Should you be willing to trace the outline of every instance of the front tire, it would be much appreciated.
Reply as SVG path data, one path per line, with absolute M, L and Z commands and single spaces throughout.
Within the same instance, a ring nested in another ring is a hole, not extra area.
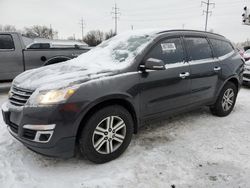
M 238 90 L 235 84 L 231 82 L 227 82 L 221 91 L 217 100 L 214 106 L 210 107 L 212 114 L 217 116 L 222 117 L 229 115 L 233 109 L 235 104 L 238 92 Z
M 122 107 L 117 105 L 112 105 L 114 106 L 109 106 L 101 109 L 94 113 L 87 121 L 85 126 L 82 131 L 79 141 L 79 145 L 82 155 L 87 157 L 87 159 L 95 163 L 101 164 L 102 163 L 108 162 L 117 158 L 125 151 L 129 144 L 130 144 L 133 132 L 133 120 L 130 113 L 126 109 Z

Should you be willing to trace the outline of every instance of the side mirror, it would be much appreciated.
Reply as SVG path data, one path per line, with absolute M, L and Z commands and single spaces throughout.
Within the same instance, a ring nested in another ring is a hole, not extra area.
M 166 69 L 165 66 L 164 62 L 161 60 L 153 58 L 150 58 L 146 60 L 144 65 L 140 65 L 140 68 L 144 70 L 164 70 Z

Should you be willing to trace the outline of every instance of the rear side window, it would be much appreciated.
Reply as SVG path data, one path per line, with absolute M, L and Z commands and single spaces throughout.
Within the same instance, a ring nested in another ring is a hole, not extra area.
M 180 38 L 170 38 L 172 39 L 167 39 L 160 42 L 154 47 L 153 48 L 146 57 L 146 59 L 151 58 L 153 58 L 161 60 L 166 64 L 171 64 L 181 62 L 183 62 L 184 58 L 184 52 L 181 40 Z
M 215 39 L 210 39 L 212 45 L 214 50 L 215 56 L 220 57 L 225 55 L 233 51 L 234 51 L 234 50 L 232 46 L 229 42 L 224 41 Z
M 189 59 L 192 60 L 200 60 L 205 59 L 212 58 L 212 52 L 209 44 L 206 38 L 192 37 L 185 37 L 185 41 L 189 56 Z
M 11 35 L 0 35 L 0 50 L 2 49 L 6 50 L 4 49 L 14 49 L 14 43 L 12 38 Z
M 29 48 L 30 49 L 49 49 L 50 48 L 50 44 L 48 43 L 34 43 L 36 44 L 32 44 Z

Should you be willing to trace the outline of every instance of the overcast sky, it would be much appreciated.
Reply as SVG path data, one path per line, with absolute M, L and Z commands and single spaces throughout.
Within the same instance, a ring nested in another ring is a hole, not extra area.
M 81 35 L 80 20 L 82 16 L 85 21 L 86 25 L 84 32 L 95 29 L 100 29 L 106 31 L 114 28 L 114 21 L 112 18 L 111 12 L 115 2 L 114 0 L 0 0 L 0 25 L 11 24 L 20 29 L 34 25 L 50 25 L 59 32 L 59 38 L 66 38 L 75 34 L 78 39 Z M 175 29 L 184 27 L 186 29 L 195 29 L 204 30 L 205 16 L 201 14 L 205 6 L 201 7 L 201 0 L 116 0 L 117 5 L 120 9 L 121 15 L 118 24 L 118 33 L 131 29 L 132 24 L 134 29 L 153 28 L 158 28 Z M 215 7 L 211 6 L 212 15 L 209 17 L 208 30 L 212 29 L 216 32 L 224 35 L 235 42 L 243 41 L 250 37 L 250 26 L 245 26 L 241 24 L 243 8 L 247 4 L 250 8 L 250 0 L 213 0 L 216 5 Z

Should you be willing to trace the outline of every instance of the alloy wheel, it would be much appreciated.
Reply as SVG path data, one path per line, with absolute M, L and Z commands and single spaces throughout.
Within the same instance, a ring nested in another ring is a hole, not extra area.
M 109 154 L 117 150 L 122 144 L 125 138 L 126 134 L 126 125 L 122 119 L 118 116 L 109 116 L 102 120 L 96 127 L 93 134 L 92 138 L 92 142 L 93 146 L 98 153 L 105 154 Z
M 224 111 L 227 111 L 231 109 L 234 103 L 234 96 L 235 98 L 234 90 L 230 88 L 226 90 L 223 96 L 222 101 L 222 107 Z

